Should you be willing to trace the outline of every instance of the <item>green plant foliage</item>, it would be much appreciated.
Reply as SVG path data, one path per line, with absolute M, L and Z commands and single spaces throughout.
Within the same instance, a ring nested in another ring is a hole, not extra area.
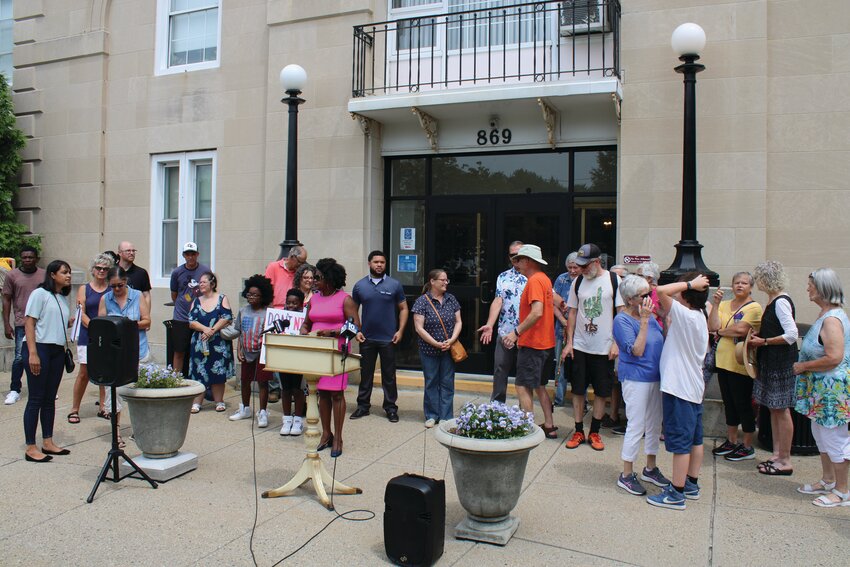
M 25 245 L 31 245 L 40 250 L 40 237 L 26 233 L 28 228 L 18 222 L 13 205 L 13 200 L 18 192 L 18 175 L 21 164 L 20 152 L 25 144 L 25 137 L 17 125 L 11 98 L 10 88 L 4 75 L 0 74 L 0 255 L 19 258 L 21 248 Z

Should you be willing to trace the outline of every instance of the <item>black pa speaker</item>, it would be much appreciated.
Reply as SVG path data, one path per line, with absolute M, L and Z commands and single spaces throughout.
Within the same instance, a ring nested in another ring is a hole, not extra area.
M 125 317 L 106 316 L 91 319 L 88 327 L 89 341 L 87 349 L 87 365 L 90 382 L 99 385 L 123 385 L 137 380 L 139 361 L 139 336 L 138 323 Z
M 445 522 L 445 481 L 407 473 L 389 480 L 385 494 L 384 535 L 386 553 L 390 560 L 398 565 L 414 567 L 432 565 L 440 558 L 444 550 Z

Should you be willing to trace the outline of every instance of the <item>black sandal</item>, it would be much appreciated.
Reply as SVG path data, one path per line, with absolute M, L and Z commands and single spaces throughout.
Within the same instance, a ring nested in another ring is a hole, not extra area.
M 556 430 L 559 429 L 555 426 L 551 427 L 547 427 L 544 425 L 539 426 L 544 432 L 546 439 L 557 439 L 558 437 Z
M 793 473 L 793 469 L 778 469 L 775 465 L 775 461 L 769 460 L 760 464 L 758 468 L 758 472 L 765 475 L 772 476 L 791 476 Z
M 108 412 L 104 410 L 101 410 L 97 412 L 97 416 L 106 420 L 110 420 L 111 417 L 109 412 Z
M 80 422 L 80 417 L 78 412 L 77 411 L 73 411 L 67 415 L 67 419 L 68 423 L 73 424 L 79 424 Z

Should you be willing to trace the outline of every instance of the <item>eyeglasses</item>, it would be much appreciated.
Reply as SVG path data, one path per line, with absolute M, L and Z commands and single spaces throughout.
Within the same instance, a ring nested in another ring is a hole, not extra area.
M 322 281 L 324 278 L 324 276 L 318 273 L 314 275 L 313 278 L 316 281 Z
M 435 281 L 445 282 L 444 283 L 448 284 L 450 283 L 449 279 L 445 278 L 439 278 Z
M 640 296 L 642 298 L 640 299 L 645 299 L 649 297 L 651 297 L 651 292 L 649 293 L 647 293 Z
M 126 285 L 125 283 L 119 283 L 115 284 L 110 284 L 109 287 L 113 289 L 122 289 L 127 286 Z
M 246 296 L 246 298 L 252 298 L 261 297 L 261 294 L 257 293 L 247 293 Z
M 109 267 L 100 266 L 96 266 L 92 269 L 99 271 L 108 271 L 109 269 Z
M 122 253 L 135 253 L 138 251 L 135 249 L 128 249 L 120 251 Z

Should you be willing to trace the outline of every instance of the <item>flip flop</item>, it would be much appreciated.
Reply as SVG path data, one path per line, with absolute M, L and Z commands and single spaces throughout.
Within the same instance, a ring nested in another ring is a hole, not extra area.
M 758 469 L 758 473 L 771 476 L 789 476 L 793 474 L 793 469 L 780 469 L 776 467 L 774 461 L 767 461 L 760 464 Z
M 68 423 L 75 424 L 81 423 L 80 422 L 80 417 L 78 412 L 74 411 L 75 412 L 72 412 L 67 415 L 67 419 Z

